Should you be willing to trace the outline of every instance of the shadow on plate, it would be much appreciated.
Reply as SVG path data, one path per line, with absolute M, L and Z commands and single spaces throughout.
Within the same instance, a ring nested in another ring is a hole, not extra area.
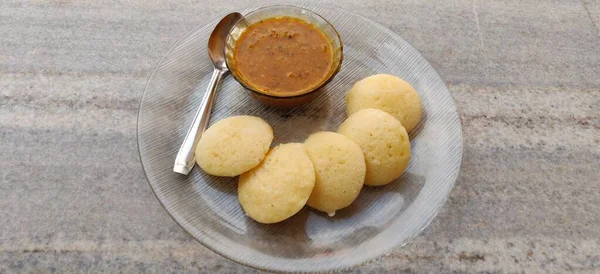
M 276 224 L 260 224 L 247 217 L 245 223 L 247 229 L 244 235 L 239 235 L 238 240 L 243 241 L 245 245 L 259 252 L 274 256 L 286 258 L 304 258 L 308 256 L 325 256 L 332 252 L 338 252 L 346 248 L 351 248 L 375 237 L 393 223 L 415 199 L 425 182 L 425 178 L 416 174 L 406 173 L 394 182 L 380 187 L 365 187 L 353 204 L 348 207 L 338 211 L 334 217 L 329 217 L 325 214 L 306 207 L 289 219 Z

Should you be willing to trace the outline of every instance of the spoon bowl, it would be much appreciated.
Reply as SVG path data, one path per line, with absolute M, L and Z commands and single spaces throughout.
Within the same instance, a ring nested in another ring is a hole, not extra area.
M 226 40 L 231 30 L 243 17 L 240 13 L 235 12 L 227 15 L 218 23 L 209 38 L 208 45 L 208 53 L 211 60 L 215 68 L 221 70 L 228 70 L 226 62 L 225 52 L 225 48 Z

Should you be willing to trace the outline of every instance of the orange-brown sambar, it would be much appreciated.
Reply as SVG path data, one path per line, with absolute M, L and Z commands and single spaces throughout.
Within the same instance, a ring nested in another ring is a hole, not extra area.
M 326 35 L 313 25 L 300 19 L 285 17 L 278 17 L 263 20 L 251 25 L 242 33 L 235 46 L 234 55 L 237 71 L 250 87 L 264 93 L 276 95 L 297 95 L 314 89 L 326 81 L 333 63 L 333 52 L 332 45 Z

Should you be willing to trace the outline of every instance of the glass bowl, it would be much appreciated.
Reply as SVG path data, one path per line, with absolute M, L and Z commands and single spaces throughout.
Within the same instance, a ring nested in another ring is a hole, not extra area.
M 310 101 L 323 92 L 322 87 L 329 83 L 340 70 L 343 58 L 343 44 L 339 34 L 332 24 L 318 14 L 308 9 L 295 6 L 281 5 L 261 8 L 244 15 L 244 19 L 240 20 L 231 31 L 226 40 L 226 44 L 225 53 L 227 65 L 232 75 L 245 89 L 249 91 L 252 97 L 261 102 L 271 106 L 288 107 L 300 105 Z M 277 17 L 288 17 L 300 19 L 310 23 L 319 29 L 329 40 L 333 48 L 333 62 L 324 80 L 314 88 L 296 93 L 277 94 L 273 93 L 268 93 L 252 87 L 238 70 L 234 56 L 235 47 L 241 35 L 247 28 L 253 24 L 263 20 Z

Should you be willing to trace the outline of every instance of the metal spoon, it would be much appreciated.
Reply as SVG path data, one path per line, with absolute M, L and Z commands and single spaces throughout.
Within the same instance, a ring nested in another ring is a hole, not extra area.
M 208 43 L 208 54 L 213 64 L 214 68 L 211 80 L 190 128 L 180 148 L 175 160 L 173 171 L 187 176 L 193 168 L 195 163 L 195 148 L 199 140 L 203 133 L 207 128 L 213 104 L 216 97 L 216 91 L 221 78 L 226 75 L 229 71 L 226 64 L 224 51 L 225 47 L 225 41 L 230 31 L 243 16 L 237 13 L 231 13 L 224 17 L 216 26 L 210 36 Z

